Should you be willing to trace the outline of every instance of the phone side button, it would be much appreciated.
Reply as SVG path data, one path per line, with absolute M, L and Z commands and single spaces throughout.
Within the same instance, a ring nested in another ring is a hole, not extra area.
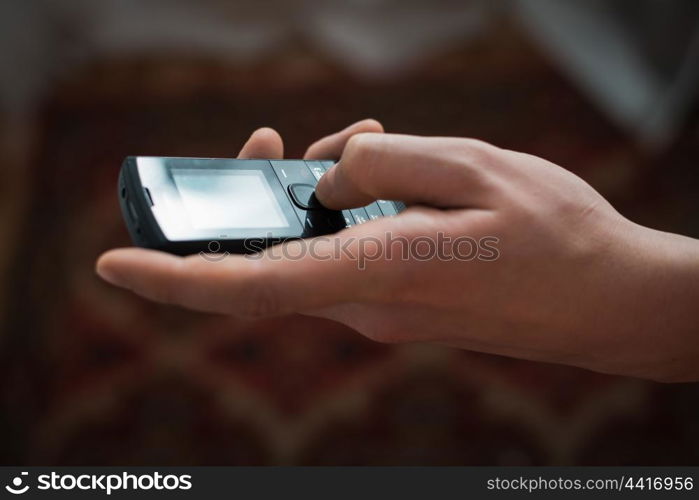
M 130 201 L 127 197 L 127 203 L 129 214 L 131 218 L 134 222 L 138 222 L 139 219 L 137 211 L 132 201 Z
M 154 206 L 154 202 L 150 191 L 149 188 L 145 187 L 143 188 L 145 195 L 145 197 L 150 206 L 152 207 Z

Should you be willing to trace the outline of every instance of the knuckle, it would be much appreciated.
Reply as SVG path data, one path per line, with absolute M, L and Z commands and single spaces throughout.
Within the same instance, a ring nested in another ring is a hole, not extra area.
M 346 154 L 354 160 L 361 160 L 366 159 L 367 156 L 371 155 L 373 150 L 375 150 L 377 139 L 381 134 L 365 132 L 352 135 L 346 145 Z
M 496 156 L 499 148 L 481 140 L 469 138 L 461 139 L 461 151 L 467 165 L 474 167 L 480 167 L 492 165 L 496 160 Z
M 347 145 L 346 152 L 343 156 L 343 162 L 344 166 L 343 173 L 350 182 L 355 185 L 365 185 L 376 172 L 375 166 L 378 162 L 378 157 L 380 153 L 380 146 L 379 139 L 383 134 L 371 133 L 359 133 L 350 138 Z

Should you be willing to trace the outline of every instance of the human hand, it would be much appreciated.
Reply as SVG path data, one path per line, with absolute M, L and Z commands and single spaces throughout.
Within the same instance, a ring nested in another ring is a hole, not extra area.
M 206 311 L 256 317 L 299 312 L 334 319 L 375 340 L 386 342 L 430 341 L 473 350 L 528 359 L 569 364 L 600 371 L 667 380 L 685 380 L 699 377 L 699 326 L 694 309 L 699 301 L 699 242 L 649 229 L 628 221 L 585 182 L 568 171 L 539 158 L 470 139 L 384 135 L 379 124 L 367 120 L 312 145 L 305 158 L 341 158 L 320 181 L 315 192 L 325 206 L 337 209 L 362 206 L 376 199 L 402 199 L 411 206 L 399 216 L 375 220 L 313 241 L 313 255 L 307 252 L 311 241 L 295 241 L 272 247 L 254 258 L 233 255 L 217 263 L 194 256 L 183 258 L 141 249 L 124 249 L 108 252 L 98 261 L 98 273 L 108 281 L 151 299 Z M 267 129 L 253 136 L 241 156 L 281 157 L 281 138 Z M 456 259 L 458 237 L 496 242 L 497 258 Z M 401 257 L 402 251 L 431 240 L 437 246 L 447 238 L 441 255 Z M 348 250 L 337 256 L 337 242 Z

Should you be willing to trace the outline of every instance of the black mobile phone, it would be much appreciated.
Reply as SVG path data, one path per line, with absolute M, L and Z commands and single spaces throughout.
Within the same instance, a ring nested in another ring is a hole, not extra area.
M 347 227 L 381 217 L 395 215 L 406 207 L 400 202 L 380 200 L 362 208 L 339 211 L 325 209 L 315 198 L 314 189 L 318 180 L 335 162 L 329 161 L 194 158 L 137 156 L 124 159 L 118 182 L 119 198 L 124 221 L 135 245 L 181 255 L 206 252 L 252 253 L 285 240 L 303 238 L 333 233 Z

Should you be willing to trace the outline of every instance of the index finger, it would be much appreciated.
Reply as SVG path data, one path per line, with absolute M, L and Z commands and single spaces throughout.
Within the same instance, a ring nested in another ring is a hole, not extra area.
M 239 152 L 238 158 L 243 159 L 252 159 L 254 158 L 269 159 L 283 158 L 283 142 L 278 132 L 271 128 L 263 127 L 254 131 Z
M 335 160 L 339 159 L 349 139 L 353 136 L 360 133 L 382 133 L 384 130 L 382 124 L 376 120 L 372 119 L 366 119 L 354 123 L 342 130 L 318 140 L 309 147 L 304 155 L 304 159 L 314 160 L 315 159 L 331 159 Z

